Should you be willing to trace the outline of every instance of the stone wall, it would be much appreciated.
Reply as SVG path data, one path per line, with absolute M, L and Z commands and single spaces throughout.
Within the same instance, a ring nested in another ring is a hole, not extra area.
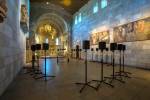
M 110 34 L 110 42 L 113 42 L 113 28 L 117 26 L 125 24 L 131 22 L 136 21 L 140 19 L 146 18 L 150 16 L 150 0 L 108 0 L 108 5 L 107 7 L 102 9 L 100 6 L 100 4 L 101 0 L 91 0 L 77 12 L 74 14 L 74 18 L 75 20 L 75 16 L 78 16 L 80 12 L 82 15 L 82 21 L 77 24 L 74 23 L 73 26 L 72 31 L 73 29 L 73 36 L 72 34 L 73 40 L 73 45 L 81 45 L 82 42 L 81 41 L 85 39 L 89 39 L 90 34 L 94 31 L 99 32 L 106 31 L 104 30 L 109 30 Z M 146 41 L 124 42 L 126 43 L 123 43 L 127 45 L 127 49 L 126 54 L 125 64 L 131 66 L 140 67 L 150 69 L 150 40 L 146 40 Z M 93 13 L 92 11 L 93 9 L 93 5 L 97 2 L 98 2 L 99 10 L 97 13 Z M 91 59 L 91 53 L 89 53 L 89 59 Z M 116 61 L 118 61 L 118 56 L 116 56 Z M 94 45 L 96 46 L 91 46 L 95 48 L 98 46 Z M 94 55 L 95 55 L 97 55 L 95 51 Z M 110 56 L 109 58 L 109 63 L 110 61 Z M 94 56 L 95 58 L 96 60 L 96 57 Z
M 20 22 L 19 18 L 20 14 L 20 0 L 7 0 L 7 6 L 8 8 L 7 17 L 3 23 L 0 23 L 0 96 L 8 86 L 9 85 L 20 70 L 24 63 L 24 57 L 25 37 L 23 33 L 20 29 Z

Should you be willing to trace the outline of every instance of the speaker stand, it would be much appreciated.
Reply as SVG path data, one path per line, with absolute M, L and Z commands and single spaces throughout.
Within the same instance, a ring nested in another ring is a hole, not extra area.
M 93 50 L 92 52 L 92 62 L 93 60 Z
M 35 53 L 36 52 L 32 51 L 32 62 L 31 60 L 32 65 L 31 69 L 30 69 L 25 73 L 23 74 L 28 74 L 33 75 L 35 70 Z
M 122 75 L 122 69 L 121 71 L 122 67 L 122 63 L 121 65 L 122 58 L 121 60 L 122 56 L 121 58 L 121 50 L 119 50 L 120 57 L 119 58 L 119 72 L 116 72 L 115 76 L 117 76 L 122 80 L 123 80 L 122 77 L 123 76 L 125 75 Z
M 46 49 L 45 52 L 45 68 L 44 72 L 45 71 L 43 75 L 42 73 L 42 76 L 34 79 L 39 79 L 44 78 L 44 79 L 46 82 L 48 77 L 54 78 L 56 76 L 51 76 L 47 75 L 46 66 L 46 58 L 47 60 L 46 55 Z
M 57 54 L 57 65 L 59 63 L 58 56 Z
M 81 51 L 79 51 L 79 58 L 81 61 Z
M 90 83 L 91 81 L 88 82 L 87 79 L 87 50 L 85 50 L 85 56 L 86 54 L 85 61 L 85 80 L 84 81 L 86 82 L 82 83 L 74 83 L 77 85 L 82 85 L 82 87 L 79 92 L 82 93 L 82 92 L 85 88 L 87 86 L 92 88 L 96 90 L 96 88 L 90 85 Z
M 113 64 L 112 68 L 113 66 L 113 71 L 111 77 L 103 77 L 109 79 L 110 79 L 110 83 L 111 83 L 116 80 L 117 81 L 121 82 L 122 83 L 126 83 L 123 81 L 118 79 L 115 75 L 115 62 L 114 64 L 115 60 L 114 55 L 114 51 L 112 51 L 112 66 Z
M 39 65 L 40 60 L 38 55 L 37 57 L 37 65 L 38 63 L 37 68 L 39 69 L 34 69 L 34 73 L 31 75 L 35 75 L 32 77 L 35 78 L 38 76 L 36 75 L 41 75 L 42 73 L 40 69 L 40 63 Z
M 96 61 L 99 62 L 99 58 L 98 51 L 96 51 Z
M 98 82 L 98 85 L 96 89 L 98 90 L 101 84 L 105 84 L 111 86 L 113 89 L 114 86 L 109 83 L 106 82 L 106 80 L 104 80 L 104 76 L 103 72 L 104 74 L 103 67 L 103 49 L 101 52 L 101 79 L 99 80 L 93 80 L 91 81 Z
M 124 77 L 131 78 L 129 75 L 133 74 L 132 73 L 125 71 L 124 60 L 124 49 L 123 52 L 123 68 L 121 72 Z
M 106 52 L 106 62 L 107 66 L 109 66 L 108 59 L 109 58 L 108 55 L 108 49 Z

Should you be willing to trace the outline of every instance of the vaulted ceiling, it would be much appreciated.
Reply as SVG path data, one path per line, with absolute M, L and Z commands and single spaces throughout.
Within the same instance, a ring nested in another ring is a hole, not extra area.
M 32 2 L 30 3 L 35 2 L 42 2 L 43 4 L 43 2 L 47 3 L 51 2 L 50 3 L 61 6 L 63 8 L 68 12 L 71 14 L 73 14 L 77 11 L 85 4 L 90 0 L 29 0 Z

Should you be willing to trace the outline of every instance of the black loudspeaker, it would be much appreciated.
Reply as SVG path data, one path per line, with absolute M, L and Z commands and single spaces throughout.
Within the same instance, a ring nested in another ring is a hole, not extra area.
M 106 48 L 104 49 L 107 51 L 110 49 Z
M 126 49 L 126 45 L 122 45 L 122 50 L 125 51 Z
M 93 47 L 92 49 L 91 47 L 91 51 L 94 51 Z
M 118 44 L 117 47 L 117 49 L 121 51 L 122 49 L 123 51 L 123 45 L 122 44 Z
M 84 40 L 82 45 L 83 47 L 83 49 L 90 49 L 90 41 L 88 40 Z
M 31 45 L 31 50 L 34 51 L 36 50 L 36 45 Z
M 43 50 L 48 50 L 49 48 L 49 44 L 47 43 L 43 43 Z
M 36 44 L 36 50 L 41 50 L 41 44 Z
M 106 49 L 106 42 L 99 42 L 99 49 L 102 50 Z
M 110 43 L 110 50 L 112 51 L 117 50 L 117 43 Z
M 79 45 L 76 45 L 76 51 L 79 51 Z
M 98 48 L 96 48 L 96 51 L 98 51 Z

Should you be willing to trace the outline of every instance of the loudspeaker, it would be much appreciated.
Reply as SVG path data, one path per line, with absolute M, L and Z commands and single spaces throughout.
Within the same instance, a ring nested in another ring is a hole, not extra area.
M 92 49 L 91 47 L 91 51 L 94 51 L 93 47 Z
M 36 45 L 31 45 L 31 50 L 34 51 L 36 50 Z
M 117 47 L 117 49 L 121 51 L 122 49 L 123 51 L 123 45 L 122 44 L 118 44 Z
M 112 51 L 117 50 L 117 43 L 110 43 L 110 50 Z
M 98 51 L 98 48 L 96 48 L 96 51 Z
M 122 45 L 122 50 L 125 51 L 126 49 L 126 45 Z
M 36 50 L 41 50 L 41 44 L 36 44 Z
M 99 49 L 102 50 L 106 49 L 106 42 L 99 42 Z
M 108 51 L 110 49 L 107 48 L 104 50 Z
M 79 51 L 79 45 L 76 45 L 76 51 Z
M 90 49 L 90 41 L 88 40 L 84 40 L 82 45 L 83 47 L 83 49 Z
M 47 43 L 43 43 L 43 50 L 48 50 L 49 48 L 49 44 Z

